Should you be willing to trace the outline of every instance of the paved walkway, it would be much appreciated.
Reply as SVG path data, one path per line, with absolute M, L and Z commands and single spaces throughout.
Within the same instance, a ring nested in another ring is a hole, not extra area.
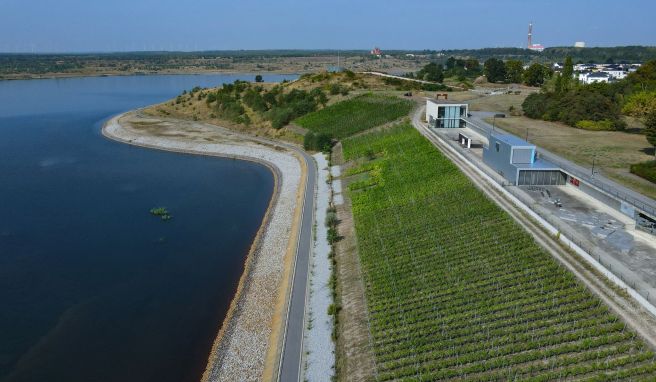
M 278 377 L 278 381 L 291 382 L 299 381 L 301 376 L 301 362 L 306 297 L 310 251 L 312 247 L 312 229 L 314 222 L 314 209 L 317 171 L 314 159 L 302 150 L 298 150 L 305 160 L 307 167 L 307 179 L 301 223 L 301 227 L 296 257 L 292 288 L 286 325 L 285 330 L 283 347 Z

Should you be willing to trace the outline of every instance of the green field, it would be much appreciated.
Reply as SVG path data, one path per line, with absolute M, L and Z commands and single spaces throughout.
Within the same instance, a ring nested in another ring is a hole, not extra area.
M 378 381 L 403 380 L 413 381 L 464 380 L 468 381 L 519 380 L 549 381 L 554 380 L 656 380 L 656 361 L 654 353 L 600 301 L 533 241 L 529 235 L 480 191 L 445 157 L 408 124 L 343 140 L 344 158 L 356 165 L 344 174 L 355 180 L 349 187 L 366 292 Z
M 296 119 L 295 123 L 316 133 L 325 133 L 336 139 L 341 139 L 376 126 L 387 123 L 408 115 L 414 104 L 410 101 L 395 97 L 371 94 L 365 94 L 334 104 L 316 112 L 311 113 Z

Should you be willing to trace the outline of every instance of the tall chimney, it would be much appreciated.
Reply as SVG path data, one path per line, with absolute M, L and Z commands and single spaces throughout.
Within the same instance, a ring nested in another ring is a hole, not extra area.
M 529 48 L 529 50 L 532 46 L 532 23 L 529 24 L 528 33 L 528 44 L 527 48 Z

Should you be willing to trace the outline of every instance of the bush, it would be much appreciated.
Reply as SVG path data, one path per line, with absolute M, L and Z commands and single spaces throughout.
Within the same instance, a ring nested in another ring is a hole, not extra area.
M 654 161 L 650 161 L 631 165 L 630 168 L 631 173 L 639 176 L 651 182 L 656 183 L 656 160 L 652 160 Z
M 328 212 L 326 216 L 326 226 L 331 227 L 336 225 L 338 221 L 337 217 L 335 212 Z
M 268 118 L 271 122 L 273 128 L 278 129 L 282 128 L 290 122 L 292 118 L 293 113 L 291 108 L 275 107 L 270 110 L 268 114 Z
M 639 92 L 632 95 L 628 98 L 622 110 L 625 114 L 637 117 L 645 117 L 650 113 L 656 111 L 656 90 L 651 92 Z
M 563 94 L 554 92 L 530 94 L 523 103 L 522 107 L 525 115 L 530 118 L 551 121 L 559 121 L 574 127 L 584 128 L 588 127 L 592 130 L 608 130 L 608 123 L 612 124 L 611 130 L 623 130 L 626 125 L 620 118 L 620 111 L 617 103 L 600 89 L 592 87 L 583 87 Z M 603 123 L 592 126 L 590 121 Z M 580 121 L 586 121 L 581 126 L 577 125 Z
M 595 131 L 605 131 L 614 130 L 614 125 L 613 121 L 607 120 L 596 121 L 586 120 L 580 120 L 574 126 L 580 129 Z
M 322 133 L 317 134 L 313 132 L 308 132 L 304 137 L 304 150 L 316 151 L 329 152 L 332 148 L 332 139 L 328 134 Z

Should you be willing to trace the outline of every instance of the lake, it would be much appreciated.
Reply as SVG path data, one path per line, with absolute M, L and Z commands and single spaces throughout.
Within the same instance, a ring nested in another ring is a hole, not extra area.
M 244 161 L 177 154 L 134 147 L 105 139 L 100 132 L 102 123 L 114 114 L 166 100 L 196 86 L 209 87 L 237 79 L 252 80 L 254 75 L 160 75 L 156 76 L 99 77 L 0 82 L 0 381 L 196 381 L 202 375 L 212 343 L 228 308 L 244 266 L 244 260 L 270 201 L 274 179 L 265 166 Z M 166 222 L 148 213 L 150 208 L 165 206 L 174 218 Z M 295 79 L 294 75 L 264 75 L 265 82 Z

